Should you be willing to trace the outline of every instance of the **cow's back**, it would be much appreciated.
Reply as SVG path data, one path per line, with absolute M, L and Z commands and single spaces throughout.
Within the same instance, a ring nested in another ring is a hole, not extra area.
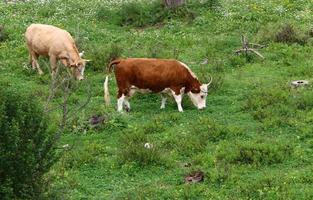
M 159 59 L 137 58 L 129 58 L 129 59 L 120 60 L 122 61 L 115 67 L 115 72 L 118 83 L 121 82 L 128 85 L 132 85 L 144 89 L 149 89 L 155 92 L 159 92 L 166 88 L 180 86 L 178 87 L 183 87 L 190 78 L 190 74 L 187 68 L 183 66 L 180 62 L 175 60 Z
M 50 25 L 38 24 L 32 24 L 26 29 L 25 36 L 27 44 L 31 49 L 40 55 L 48 55 L 49 51 L 51 51 L 51 49 L 60 49 L 64 48 L 64 44 L 68 43 L 72 43 L 74 42 L 72 38 L 68 32 L 64 30 Z

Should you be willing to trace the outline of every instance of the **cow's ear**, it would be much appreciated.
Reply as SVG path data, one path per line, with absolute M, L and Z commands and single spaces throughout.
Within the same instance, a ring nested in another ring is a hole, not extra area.
M 200 93 L 200 88 L 197 88 L 195 87 L 191 89 L 191 92 L 194 93 Z
M 78 63 L 71 63 L 70 66 L 71 67 L 75 68 L 78 67 Z
M 84 51 L 83 51 L 79 53 L 80 58 L 82 58 L 84 54 Z
M 61 53 L 59 56 L 60 59 L 69 59 L 69 55 L 66 53 Z
M 91 60 L 85 59 L 83 60 L 86 62 L 91 62 Z

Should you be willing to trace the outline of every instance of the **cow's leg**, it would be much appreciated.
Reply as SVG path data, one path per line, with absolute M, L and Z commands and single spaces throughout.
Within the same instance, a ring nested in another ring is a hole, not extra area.
M 29 55 L 29 65 L 30 65 L 33 67 L 31 68 L 35 70 L 36 68 L 33 64 L 33 58 L 32 53 L 33 53 L 31 48 L 30 45 L 27 44 Z
M 164 109 L 165 107 L 166 102 L 167 98 L 166 95 L 162 94 L 161 95 L 162 100 L 161 101 L 161 105 L 160 109 Z
M 29 65 L 31 65 L 34 70 L 34 68 L 32 64 L 32 56 L 29 50 Z
M 42 75 L 43 73 L 39 65 L 38 60 L 39 55 L 36 53 L 32 51 L 31 53 L 32 61 L 32 67 L 33 69 L 37 69 L 38 73 L 38 74 Z
M 50 64 L 52 73 L 52 77 L 54 77 L 57 71 L 57 60 L 56 56 L 52 55 L 50 55 Z
M 183 109 L 181 104 L 182 100 L 182 94 L 184 93 L 176 92 L 173 90 L 172 89 L 172 94 L 177 104 L 179 112 L 183 112 Z
M 125 96 L 124 103 L 125 110 L 128 112 L 130 112 L 131 108 L 130 106 L 129 99 L 135 94 L 136 90 L 136 89 L 131 87 L 128 93 L 129 94 Z
M 117 104 L 117 110 L 118 112 L 122 112 L 123 110 L 123 105 L 125 98 L 125 97 L 124 93 L 120 90 L 118 91 L 118 95 L 117 99 L 118 97 Z
M 126 96 L 124 99 L 124 105 L 125 111 L 130 112 L 131 106 L 130 108 L 129 98 L 131 98 Z

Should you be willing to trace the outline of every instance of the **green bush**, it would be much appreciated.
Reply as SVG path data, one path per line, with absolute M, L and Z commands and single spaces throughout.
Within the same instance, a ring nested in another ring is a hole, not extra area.
M 164 163 L 164 159 L 160 150 L 156 145 L 148 141 L 148 139 L 146 135 L 140 130 L 133 130 L 135 131 L 130 131 L 121 136 L 120 140 L 119 144 L 120 142 L 118 153 L 120 159 L 119 160 L 121 164 L 124 164 L 129 162 L 133 162 L 141 166 L 155 165 L 159 165 Z M 145 147 L 146 142 L 147 143 L 151 144 L 150 148 Z
M 55 147 L 56 137 L 52 134 L 52 130 L 48 128 L 48 120 L 38 102 L 32 95 L 23 94 L 14 88 L 2 83 L 0 90 L 0 129 L 1 131 L 0 140 L 0 196 L 4 199 L 38 199 L 43 193 L 45 187 L 43 176 L 49 169 L 56 160 Z
M 251 165 L 255 166 L 268 165 L 274 164 L 281 163 L 291 156 L 293 149 L 290 145 L 281 142 L 259 141 L 254 142 L 236 143 L 230 145 L 224 146 L 219 149 L 216 158 L 217 162 L 224 165 L 231 164 Z
M 0 42 L 3 42 L 8 39 L 8 35 L 4 27 L 0 25 Z
M 175 8 L 165 8 L 161 1 L 152 1 L 152 3 L 140 2 L 132 2 L 124 4 L 121 8 L 118 14 L 121 17 L 120 22 L 120 26 L 129 26 L 142 27 L 159 24 L 171 19 L 177 19 L 185 21 L 189 21 L 194 20 L 195 16 L 194 12 L 189 9 L 186 5 Z
M 106 71 L 107 69 L 108 64 L 113 60 L 122 56 L 123 49 L 118 45 L 116 44 L 112 44 L 109 46 L 100 46 L 96 44 L 94 45 L 89 45 L 86 50 L 87 53 L 88 51 L 88 55 L 85 57 L 88 57 L 88 59 L 92 60 L 90 67 L 93 71 Z

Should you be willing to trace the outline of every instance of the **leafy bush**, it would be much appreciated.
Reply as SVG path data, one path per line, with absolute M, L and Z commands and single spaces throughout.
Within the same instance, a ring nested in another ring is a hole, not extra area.
M 205 143 L 209 141 L 216 142 L 217 142 L 226 138 L 229 134 L 229 130 L 225 127 L 223 127 L 213 120 L 208 118 L 201 118 L 200 121 L 199 121 L 192 126 L 192 133 L 196 133 L 201 139 L 200 140 Z
M 288 44 L 297 43 L 301 45 L 308 43 L 310 37 L 312 37 L 310 33 L 310 31 L 301 30 L 301 29 L 291 24 L 268 23 L 268 24 L 264 26 L 259 30 L 257 34 L 257 38 L 258 42 L 264 43 L 268 43 L 273 41 L 275 42 L 284 43 Z
M 120 143 L 118 152 L 121 164 L 124 164 L 128 162 L 134 162 L 141 166 L 155 165 L 159 165 L 163 163 L 164 159 L 160 150 L 155 144 L 150 144 L 153 145 L 149 148 L 145 147 L 145 143 L 149 143 L 148 139 L 144 133 L 142 131 L 138 130 L 134 130 L 124 134 L 120 139 Z
M 287 159 L 293 153 L 293 149 L 290 145 L 282 143 L 265 141 L 256 141 L 258 142 L 240 143 L 234 144 L 221 147 L 218 151 L 217 156 L 216 154 L 216 159 L 218 163 L 229 164 L 245 164 L 257 166 L 274 164 L 281 163 Z
M 46 18 L 52 17 L 56 12 L 56 8 L 54 4 L 53 3 L 49 3 L 49 4 L 42 7 L 38 10 L 38 13 L 41 17 Z
M 188 2 L 181 6 L 169 8 L 165 6 L 163 2 L 159 0 L 154 0 L 150 2 L 142 1 L 130 1 L 122 4 L 120 8 L 115 9 L 111 9 L 104 6 L 100 6 L 97 11 L 95 15 L 97 19 L 102 21 L 106 21 L 112 24 L 116 24 L 122 26 L 126 26 L 143 27 L 156 25 L 161 24 L 167 21 L 172 19 L 184 21 L 189 22 L 196 18 L 195 9 L 196 11 L 199 7 L 203 9 L 208 10 L 216 11 L 221 5 L 219 0 L 206 0 L 202 1 Z
M 276 42 L 289 43 L 293 43 L 300 42 L 297 34 L 292 25 L 288 24 L 287 24 L 283 26 L 280 31 L 276 33 L 275 40 Z
M 69 150 L 65 153 L 64 154 L 60 160 L 60 162 L 64 168 L 69 169 L 76 168 L 76 169 L 86 165 L 95 165 L 100 163 L 102 156 L 106 153 L 105 149 L 105 145 L 98 143 L 94 141 L 90 142 L 91 141 L 85 141 L 80 144 L 80 145 L 76 144 L 70 144 L 70 148 L 74 145 L 74 148 Z
M 251 93 L 247 96 L 245 103 L 242 109 L 250 111 L 254 119 L 264 123 L 270 127 L 278 126 L 282 126 L 287 123 L 287 119 L 293 115 L 294 110 L 294 106 L 291 98 L 289 98 L 289 94 L 288 89 L 283 87 L 274 86 L 271 88 L 266 87 L 258 89 Z
M 117 58 L 121 57 L 123 50 L 121 47 L 116 44 L 110 44 L 112 45 L 108 47 L 104 46 L 100 46 L 96 44 L 95 45 L 91 45 L 87 47 L 86 52 L 88 52 L 88 56 L 87 54 L 88 59 L 92 60 L 92 62 L 91 69 L 94 71 L 106 71 L 108 64 L 113 60 Z
M 8 35 L 6 31 L 5 30 L 4 26 L 1 26 L 0 24 L 0 42 L 3 42 L 8 39 Z
M 56 138 L 48 127 L 48 120 L 34 96 L 23 94 L 17 90 L 2 83 L 0 90 L 1 95 L 0 100 L 0 128 L 1 132 L 0 139 L 0 196 L 4 199 L 38 199 L 43 194 L 44 188 L 44 181 L 43 176 L 49 169 L 56 160 L 55 147 Z

